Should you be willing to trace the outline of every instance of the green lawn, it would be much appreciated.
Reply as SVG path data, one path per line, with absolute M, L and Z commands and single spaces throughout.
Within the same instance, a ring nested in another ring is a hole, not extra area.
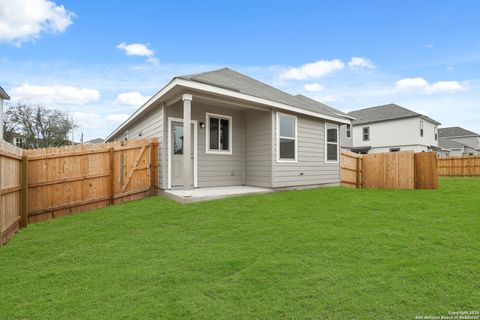
M 0 252 L 0 319 L 119 319 L 168 318 L 219 319 L 239 318 L 396 319 L 414 319 L 418 315 L 444 315 L 451 311 L 480 310 L 480 178 L 441 179 L 439 191 L 404 190 L 361 190 L 331 188 L 284 192 L 184 205 L 157 197 L 31 225 L 15 236 Z

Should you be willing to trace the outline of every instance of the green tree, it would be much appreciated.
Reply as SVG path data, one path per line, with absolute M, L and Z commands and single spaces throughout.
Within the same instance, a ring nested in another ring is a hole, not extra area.
M 34 148 L 57 147 L 66 145 L 70 143 L 68 135 L 76 126 L 73 119 L 68 113 L 54 109 L 48 109 L 40 105 L 35 105 L 23 102 L 19 102 L 15 105 L 8 106 L 4 118 L 4 137 L 6 141 L 12 142 L 14 136 L 18 135 L 25 138 L 25 149 Z

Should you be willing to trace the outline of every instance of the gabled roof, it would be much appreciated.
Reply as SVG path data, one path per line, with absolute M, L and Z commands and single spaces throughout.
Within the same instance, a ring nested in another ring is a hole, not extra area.
M 463 149 L 465 145 L 461 143 L 457 142 L 453 140 L 439 137 L 438 144 L 441 147 L 447 149 Z
M 193 81 L 211 85 L 239 92 L 253 96 L 266 99 L 273 101 L 282 103 L 317 113 L 334 116 L 350 117 L 341 111 L 328 106 L 310 98 L 300 95 L 295 96 L 238 72 L 228 68 L 219 69 L 195 74 L 176 77 L 181 79 Z
M 9 100 L 10 98 L 10 97 L 1 86 L 0 88 L 0 98 L 5 100 Z
M 392 103 L 384 105 L 367 108 L 350 112 L 347 114 L 357 119 L 352 122 L 353 125 L 357 125 L 378 122 L 408 118 L 416 117 L 420 117 L 429 121 L 435 124 L 440 125 L 440 123 L 426 116 Z
M 476 133 L 460 127 L 456 126 L 456 127 L 438 128 L 439 137 L 468 137 L 475 136 L 480 137 L 480 135 Z
M 352 117 L 338 110 L 311 99 L 304 96 L 294 96 L 247 76 L 237 72 L 228 68 L 221 69 L 189 75 L 175 77 L 169 83 L 153 96 L 143 105 L 138 109 L 126 120 L 115 129 L 105 140 L 109 141 L 119 134 L 127 125 L 135 120 L 152 108 L 158 102 L 166 102 L 161 98 L 165 98 L 170 94 L 174 95 L 174 89 L 178 89 L 188 92 L 204 92 L 240 100 L 247 103 L 265 106 L 318 118 L 344 124 L 350 123 Z

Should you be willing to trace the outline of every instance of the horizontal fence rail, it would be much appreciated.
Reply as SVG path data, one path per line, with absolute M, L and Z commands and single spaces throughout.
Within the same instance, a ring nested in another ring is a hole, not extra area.
M 463 156 L 458 157 L 439 157 L 437 161 L 438 171 L 439 176 L 480 176 L 480 156 L 469 156 L 467 157 Z
M 54 148 L 23 150 L 3 142 L 0 146 L 0 200 L 1 210 L 0 219 L 1 244 L 7 241 L 19 228 L 31 223 L 138 199 L 156 194 L 158 170 L 158 143 L 156 139 L 144 139 L 101 144 L 86 144 Z

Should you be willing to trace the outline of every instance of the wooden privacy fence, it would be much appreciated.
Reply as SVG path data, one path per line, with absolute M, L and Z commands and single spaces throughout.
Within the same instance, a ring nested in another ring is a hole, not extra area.
M 22 208 L 22 204 L 21 199 L 23 194 L 22 187 L 22 158 L 23 150 L 7 143 L 3 141 L 0 141 L 0 245 L 10 239 L 20 227 L 20 215 Z
M 480 176 L 480 156 L 470 156 L 464 157 L 463 155 L 459 157 L 439 157 L 437 161 L 438 168 L 438 172 L 439 176 Z
M 342 151 L 341 156 L 341 183 L 345 186 L 357 188 L 377 188 L 400 189 L 438 189 L 438 178 L 436 164 L 436 155 L 434 152 L 414 153 L 410 151 L 361 155 L 346 151 Z
M 101 144 L 66 146 L 68 147 L 25 150 L 15 148 L 17 153 L 2 151 L 1 157 L 2 220 L 2 244 L 19 228 L 18 221 L 23 228 L 30 223 L 89 210 L 154 195 L 156 191 L 158 171 L 158 144 L 156 139 L 144 139 Z

